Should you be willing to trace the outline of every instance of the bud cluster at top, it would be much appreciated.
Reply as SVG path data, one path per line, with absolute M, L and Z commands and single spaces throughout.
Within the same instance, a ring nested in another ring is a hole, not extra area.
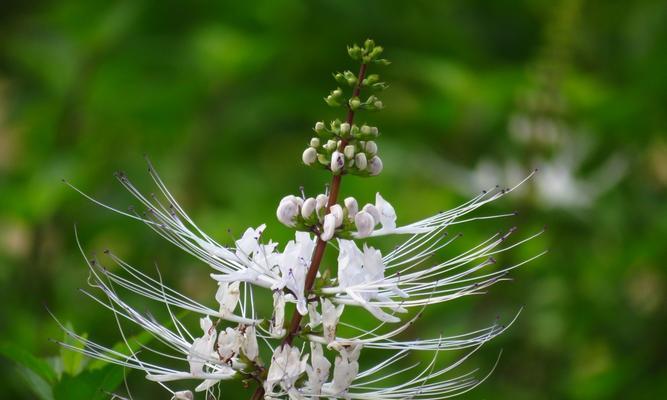
M 348 97 L 340 86 L 333 90 L 324 100 L 331 107 L 346 107 L 348 111 L 348 119 L 344 122 L 338 119 L 332 121 L 328 124 L 322 121 L 316 123 L 314 129 L 315 135 L 310 141 L 309 146 L 303 151 L 302 160 L 306 165 L 319 167 L 329 170 L 336 175 L 346 173 L 362 176 L 376 176 L 383 170 L 383 162 L 378 155 L 378 147 L 375 141 L 380 133 L 377 127 L 366 124 L 358 125 L 351 122 L 355 112 L 362 110 L 375 111 L 385 108 L 383 102 L 378 98 L 377 93 L 387 88 L 387 84 L 381 81 L 378 74 L 366 74 L 367 67 L 371 64 L 389 65 L 389 61 L 379 58 L 383 50 L 381 46 L 376 46 L 371 39 L 365 41 L 363 47 L 356 45 L 348 47 L 348 53 L 352 59 L 360 61 L 362 65 L 358 74 L 348 71 L 333 73 L 334 79 L 343 86 L 348 86 L 351 91 Z M 361 97 L 362 90 L 367 90 L 372 93 L 366 97 Z

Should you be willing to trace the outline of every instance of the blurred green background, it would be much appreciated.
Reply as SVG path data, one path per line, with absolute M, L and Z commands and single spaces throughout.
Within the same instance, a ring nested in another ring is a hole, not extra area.
M 379 71 L 392 87 L 383 96 L 387 111 L 367 117 L 383 131 L 379 144 L 386 171 L 376 179 L 345 178 L 342 192 L 370 202 L 378 189 L 395 205 L 401 222 L 410 221 L 455 205 L 493 184 L 511 185 L 536 166 L 542 170 L 525 189 L 494 204 L 486 213 L 520 210 L 518 218 L 466 225 L 468 245 L 516 223 L 522 236 L 549 226 L 547 233 L 504 260 L 517 261 L 550 247 L 550 254 L 512 273 L 514 280 L 494 287 L 486 296 L 458 300 L 428 312 L 417 335 L 455 334 L 489 325 L 497 315 L 505 322 L 523 305 L 523 314 L 507 333 L 486 346 L 465 365 L 464 372 L 476 367 L 487 372 L 502 348 L 504 354 L 493 376 L 465 399 L 655 399 L 667 395 L 666 241 L 667 225 L 667 3 L 661 0 L 619 1 L 352 1 L 162 2 L 92 1 L 0 2 L 0 383 L 3 399 L 79 399 L 108 398 L 99 388 L 124 393 L 117 371 L 91 366 L 61 352 L 48 338 L 63 337 L 44 305 L 76 330 L 108 345 L 120 340 L 112 317 L 76 290 L 86 283 L 87 273 L 74 239 L 74 223 L 89 254 L 108 248 L 149 272 L 157 262 L 168 284 L 211 305 L 214 288 L 207 266 L 188 257 L 140 224 L 101 209 L 59 182 L 64 177 L 93 196 L 124 209 L 135 202 L 115 181 L 111 172 L 122 169 L 149 193 L 151 189 L 142 154 L 148 154 L 183 206 L 211 235 L 229 244 L 228 227 L 235 233 L 267 221 L 269 236 L 284 243 L 291 233 L 274 219 L 278 199 L 304 185 L 309 194 L 319 193 L 328 176 L 300 165 L 300 157 L 315 121 L 343 116 L 320 100 L 335 85 L 330 72 L 356 68 L 346 54 L 345 45 L 371 37 L 384 46 L 392 65 Z M 167 393 L 132 372 L 127 381 L 135 398 L 168 398 Z M 249 398 L 249 390 L 230 389 L 226 398 Z M 44 362 L 65 367 L 53 374 Z

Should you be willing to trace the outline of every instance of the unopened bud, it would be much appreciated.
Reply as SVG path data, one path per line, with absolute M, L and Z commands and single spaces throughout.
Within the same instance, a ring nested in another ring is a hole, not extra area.
M 328 165 L 329 164 L 329 160 L 326 155 L 322 154 L 317 154 L 317 159 L 320 163 L 320 164 L 324 165 Z
M 354 217 L 358 212 L 358 204 L 355 198 L 351 197 L 347 197 L 344 201 L 345 206 L 348 211 L 348 215 L 350 218 L 354 218 Z
M 342 207 L 338 204 L 335 204 L 331 206 L 330 210 L 330 214 L 335 216 L 335 225 L 336 227 L 340 227 L 342 225 L 343 221 L 343 211 Z
M 379 174 L 383 169 L 383 164 L 379 156 L 374 156 L 369 160 L 368 165 L 368 169 L 371 176 L 375 176 Z
M 327 196 L 323 194 L 319 194 L 316 198 L 316 212 L 319 214 L 321 210 L 325 207 L 326 207 L 328 200 L 328 196 Z
M 367 141 L 365 145 L 365 150 L 372 156 L 376 154 L 377 154 L 378 149 L 377 144 L 373 141 Z
M 380 219 L 380 213 L 376 206 L 372 204 L 368 203 L 370 204 L 366 204 L 363 208 L 362 211 L 367 213 L 371 215 L 372 216 L 374 220 L 374 224 L 375 224 L 379 223 Z
M 365 170 L 367 166 L 367 159 L 365 154 L 363 153 L 357 153 L 355 157 L 355 166 L 361 171 Z
M 377 127 L 371 127 L 371 134 L 376 137 L 379 136 L 379 132 Z
M 362 134 L 366 135 L 370 135 L 372 131 L 371 127 L 367 125 L 362 125 L 361 129 L 360 130 Z
M 344 166 L 344 156 L 341 152 L 337 151 L 334 151 L 332 155 L 331 162 L 331 171 L 336 174 L 342 170 Z
M 354 158 L 355 153 L 356 149 L 354 145 L 347 145 L 344 149 L 344 154 L 347 159 L 351 159 Z
M 304 202 L 301 208 L 301 214 L 304 219 L 308 219 L 316 209 L 316 200 L 313 198 L 309 198 L 304 201 Z
M 336 224 L 335 216 L 331 214 L 327 214 L 324 218 L 322 233 L 320 235 L 320 239 L 324 241 L 328 241 L 333 238 L 335 232 Z
M 322 122 L 320 121 L 316 123 L 315 126 L 314 130 L 319 133 L 324 131 L 325 129 L 325 124 Z
M 316 148 L 320 146 L 320 139 L 315 137 L 310 140 L 310 146 L 314 148 Z
M 310 165 L 314 164 L 318 157 L 318 154 L 315 148 L 311 147 L 309 147 L 303 152 L 302 156 L 302 160 L 306 165 Z
M 357 230 L 358 236 L 361 238 L 368 237 L 373 231 L 376 224 L 373 216 L 369 213 L 365 211 L 361 211 L 355 215 L 354 219 Z
M 340 125 L 340 130 L 341 134 L 347 134 L 350 130 L 350 124 L 346 122 Z
M 331 151 L 335 150 L 337 147 L 337 142 L 333 140 L 328 140 L 324 147 L 326 150 Z
M 349 100 L 349 105 L 352 110 L 355 110 L 359 108 L 361 104 L 361 102 L 358 98 L 354 98 Z
M 279 221 L 290 228 L 295 226 L 294 218 L 299 214 L 299 208 L 301 203 L 296 196 L 291 195 L 283 198 L 280 203 L 277 210 L 276 214 Z
M 373 104 L 375 108 L 379 110 L 383 108 L 383 102 L 379 100 L 378 100 L 373 103 Z
M 343 95 L 343 93 L 342 89 L 338 88 L 334 90 L 333 89 L 332 93 L 331 93 L 333 97 L 339 97 Z

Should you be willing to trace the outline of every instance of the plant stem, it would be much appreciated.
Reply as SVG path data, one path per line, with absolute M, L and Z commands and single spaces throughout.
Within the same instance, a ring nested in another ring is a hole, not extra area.
M 304 292 L 307 297 L 313 286 L 322 260 L 324 255 L 327 243 L 318 236 L 316 246 L 311 259 L 311 263 L 305 279 L 304 288 Z M 303 317 L 299 312 L 295 311 L 292 316 L 289 329 L 287 334 L 280 345 L 292 345 L 293 340 L 300 330 L 301 324 Z M 341 182 L 342 174 L 338 174 L 333 176 L 330 186 L 330 191 L 325 214 L 329 213 L 331 206 L 337 203 Z M 358 97 L 360 93 L 362 82 L 366 75 L 367 64 L 362 63 L 359 70 L 357 84 L 353 91 L 353 97 Z M 260 385 L 253 394 L 251 400 L 257 400 L 262 399 L 264 392 L 264 388 Z M 348 111 L 346 121 L 351 127 L 354 121 L 355 111 L 348 106 Z M 342 139 L 338 150 L 342 152 L 347 144 L 346 140 Z

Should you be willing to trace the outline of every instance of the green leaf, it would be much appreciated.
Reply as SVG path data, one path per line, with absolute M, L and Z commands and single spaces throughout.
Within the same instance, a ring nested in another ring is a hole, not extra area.
M 57 380 L 57 376 L 54 370 L 46 361 L 34 356 L 25 350 L 20 348 L 13 344 L 7 343 L 0 343 L 0 354 L 6 358 L 11 360 L 33 372 L 49 384 L 53 384 Z
M 53 391 L 51 385 L 44 378 L 34 371 L 24 365 L 20 364 L 16 366 L 16 370 L 20 378 L 25 382 L 25 386 L 37 396 L 40 400 L 54 400 Z
M 87 370 L 80 372 L 77 376 L 63 375 L 61 381 L 53 387 L 54 400 L 101 400 L 110 398 L 108 393 L 112 392 L 117 389 L 124 379 L 123 368 L 115 365 L 109 365 L 103 368 L 95 370 Z
M 83 370 L 85 358 L 83 354 L 79 352 L 62 347 L 60 350 L 63 368 L 63 372 L 72 376 L 75 376 Z M 65 334 L 63 343 L 83 349 L 84 344 L 70 337 L 69 335 Z M 67 328 L 73 331 L 71 324 L 67 323 Z M 88 334 L 80 334 L 81 337 L 86 339 Z

